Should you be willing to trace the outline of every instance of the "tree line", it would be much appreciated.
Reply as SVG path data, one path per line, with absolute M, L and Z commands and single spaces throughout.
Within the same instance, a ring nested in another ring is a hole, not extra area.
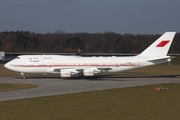
M 97 33 L 66 33 L 61 31 L 57 31 L 54 33 L 48 33 L 44 34 L 36 33 L 28 31 L 6 31 L 0 33 L 0 51 L 11 52 L 28 52 L 49 53 L 75 53 L 77 49 L 80 45 L 83 47 L 83 52 L 86 53 L 136 53 L 140 53 L 141 52 L 157 39 L 157 38 L 161 36 L 162 35 L 156 34 L 135 34 L 137 35 L 131 34 L 118 34 L 113 32 Z M 177 54 L 180 53 L 180 33 L 177 33 L 175 37 L 171 47 L 169 53 L 173 54 Z

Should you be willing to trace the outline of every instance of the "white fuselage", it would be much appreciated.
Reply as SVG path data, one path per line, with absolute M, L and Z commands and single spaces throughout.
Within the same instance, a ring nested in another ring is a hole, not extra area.
M 116 72 L 128 70 L 152 65 L 167 62 L 167 60 L 163 60 L 154 62 L 147 62 L 147 57 L 140 57 L 136 56 L 132 57 L 85 57 L 71 56 L 51 55 L 22 55 L 24 56 L 19 56 L 15 59 L 5 64 L 5 67 L 11 70 L 19 72 L 28 73 L 59 73 L 59 71 L 55 71 L 55 69 L 83 69 L 106 68 L 112 68 L 108 70 L 105 72 Z

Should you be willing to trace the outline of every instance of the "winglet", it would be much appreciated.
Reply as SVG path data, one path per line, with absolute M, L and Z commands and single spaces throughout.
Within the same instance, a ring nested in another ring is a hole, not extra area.
M 162 56 L 162 57 L 167 55 L 168 52 L 174 37 L 176 32 L 167 32 L 165 33 L 153 43 L 146 49 L 140 54 L 137 56 L 148 56 L 153 57 L 151 56 L 155 57 L 157 56 L 158 57 Z

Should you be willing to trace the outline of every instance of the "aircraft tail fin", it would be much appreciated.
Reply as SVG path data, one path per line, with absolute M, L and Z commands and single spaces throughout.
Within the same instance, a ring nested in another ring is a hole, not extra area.
M 167 32 L 165 33 L 160 37 L 146 49 L 140 54 L 137 56 L 143 56 L 152 57 L 156 57 L 156 56 L 158 57 L 163 56 L 161 57 L 166 56 L 167 56 L 167 54 L 168 52 L 174 37 L 176 32 Z

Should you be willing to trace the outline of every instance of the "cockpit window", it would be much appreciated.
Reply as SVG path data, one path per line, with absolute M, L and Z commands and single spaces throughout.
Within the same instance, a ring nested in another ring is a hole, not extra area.
M 18 59 L 20 59 L 20 57 L 15 58 Z

